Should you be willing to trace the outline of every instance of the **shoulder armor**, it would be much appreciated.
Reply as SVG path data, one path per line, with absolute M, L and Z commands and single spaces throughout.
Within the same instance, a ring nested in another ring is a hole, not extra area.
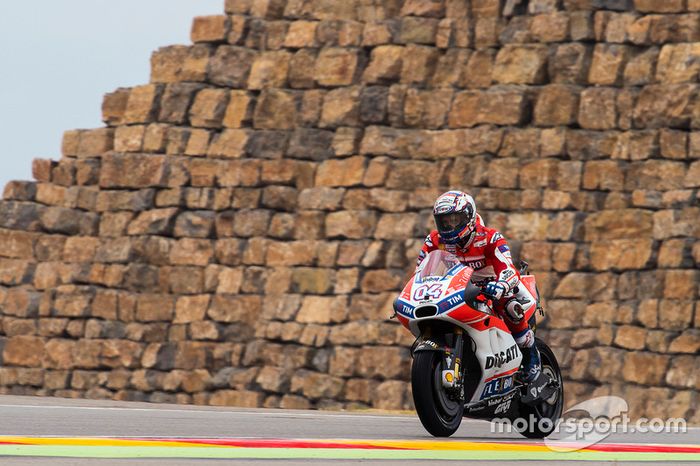
M 501 232 L 496 231 L 491 238 L 489 242 L 491 243 L 489 244 L 494 244 L 498 241 L 505 238 L 499 233 Z

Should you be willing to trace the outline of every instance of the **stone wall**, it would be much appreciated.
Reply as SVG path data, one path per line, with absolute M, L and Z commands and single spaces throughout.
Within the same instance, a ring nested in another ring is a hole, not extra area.
M 391 301 L 412 268 L 418 248 L 431 223 L 430 208 L 436 196 L 450 187 L 471 191 L 488 224 L 503 231 L 517 255 L 532 262 L 549 314 L 540 331 L 561 359 L 570 404 L 596 394 L 618 394 L 630 401 L 633 416 L 685 416 L 699 422 L 700 348 L 698 293 L 700 250 L 700 132 L 700 0 L 230 0 L 223 15 L 195 18 L 191 45 L 165 47 L 153 53 L 151 84 L 115 90 L 103 99 L 104 128 L 66 132 L 60 160 L 35 160 L 33 182 L 8 183 L 0 209 L 0 304 L 2 308 L 0 393 L 245 406 L 412 409 L 408 382 L 410 334 L 389 318 Z

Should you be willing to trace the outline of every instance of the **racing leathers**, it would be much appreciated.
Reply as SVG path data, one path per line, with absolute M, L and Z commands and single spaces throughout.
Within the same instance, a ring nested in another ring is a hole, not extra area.
M 527 321 L 523 316 L 531 307 L 536 305 L 536 299 L 520 281 L 520 275 L 513 263 L 509 247 L 504 237 L 496 230 L 485 226 L 478 216 L 474 238 L 465 246 L 447 244 L 441 242 L 438 230 L 433 230 L 426 238 L 417 261 L 418 266 L 430 251 L 441 249 L 456 255 L 464 264 L 474 269 L 471 281 L 484 289 L 484 293 L 492 296 L 495 309 L 504 315 L 506 324 L 523 353 L 524 377 L 527 382 L 536 380 L 540 373 L 539 353 L 534 348 L 534 334 Z

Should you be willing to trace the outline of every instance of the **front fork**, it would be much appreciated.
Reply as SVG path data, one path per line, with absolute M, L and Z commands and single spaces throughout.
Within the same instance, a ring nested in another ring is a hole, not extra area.
M 454 336 L 454 348 L 446 348 L 444 356 L 446 369 L 442 371 L 442 383 L 443 387 L 450 390 L 459 389 L 463 386 L 463 382 L 461 372 L 463 344 L 463 329 L 456 326 Z

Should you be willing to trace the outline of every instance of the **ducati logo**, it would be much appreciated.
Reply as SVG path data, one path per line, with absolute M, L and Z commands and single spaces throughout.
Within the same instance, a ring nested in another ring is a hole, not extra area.
M 501 352 L 492 356 L 487 356 L 485 368 L 488 369 L 495 367 L 499 368 L 508 363 L 516 358 L 518 354 L 517 345 L 513 345 L 505 351 L 501 351 Z

